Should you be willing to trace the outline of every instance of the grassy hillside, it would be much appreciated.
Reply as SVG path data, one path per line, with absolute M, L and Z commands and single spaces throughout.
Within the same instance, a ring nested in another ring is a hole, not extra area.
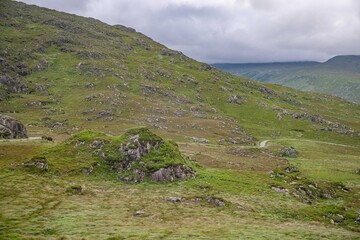
M 0 239 L 152 239 L 213 238 L 237 239 L 241 238 L 274 239 L 280 238 L 301 239 L 356 239 L 359 233 L 359 200 L 360 185 L 358 171 L 360 167 L 360 106 L 329 95 L 303 92 L 278 85 L 264 84 L 234 76 L 189 58 L 179 52 L 169 49 L 132 29 L 119 25 L 111 26 L 94 19 L 81 17 L 5 0 L 0 2 L 0 85 L 0 113 L 15 117 L 25 124 L 30 136 L 50 136 L 56 141 L 48 142 L 43 140 L 22 142 L 0 141 Z M 157 134 L 156 139 L 173 139 L 144 161 L 154 171 L 164 167 L 164 162 L 174 165 L 187 162 L 196 172 L 196 177 L 173 182 L 157 183 L 145 178 L 140 184 L 120 180 L 109 169 L 109 162 L 119 163 L 123 159 L 120 151 L 124 137 L 114 137 L 140 126 L 145 126 Z M 110 144 L 113 148 L 99 147 L 106 154 L 112 151 L 114 157 L 109 159 L 96 154 L 91 144 L 100 140 Z M 33 167 L 41 166 L 48 163 L 49 171 L 34 171 Z M 82 169 L 93 167 L 94 160 L 99 170 L 93 173 Z M 298 152 L 294 155 L 286 154 L 292 145 Z M 258 147 L 261 140 L 269 140 L 265 148 Z
M 213 66 L 236 75 L 249 78 L 263 82 L 274 83 L 306 91 L 333 94 L 353 102 L 360 103 L 360 97 L 358 93 L 360 90 L 360 56 L 337 56 L 324 63 L 310 62 L 276 63 L 250 64 L 214 64 Z

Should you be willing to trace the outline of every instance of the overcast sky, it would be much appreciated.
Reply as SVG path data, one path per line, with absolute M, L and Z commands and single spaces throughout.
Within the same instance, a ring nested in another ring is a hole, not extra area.
M 96 18 L 109 24 L 120 24 L 132 27 L 159 42 L 173 49 L 181 51 L 187 55 L 198 60 L 210 63 L 219 62 L 263 62 L 309 60 L 324 61 L 335 55 L 348 54 L 360 54 L 360 0 L 60 0 L 22 0 L 23 2 L 84 16 Z

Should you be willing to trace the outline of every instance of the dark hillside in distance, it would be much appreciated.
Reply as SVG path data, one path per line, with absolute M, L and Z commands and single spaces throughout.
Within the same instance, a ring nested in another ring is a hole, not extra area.
M 358 94 L 360 90 L 360 56 L 352 55 L 346 55 L 342 56 L 336 56 L 323 63 L 313 62 L 291 62 L 269 63 L 257 63 L 245 64 L 223 63 L 211 64 L 215 67 L 231 73 L 238 76 L 244 77 L 263 82 L 274 83 L 302 90 L 309 91 L 333 94 L 354 102 L 360 103 L 360 94 Z

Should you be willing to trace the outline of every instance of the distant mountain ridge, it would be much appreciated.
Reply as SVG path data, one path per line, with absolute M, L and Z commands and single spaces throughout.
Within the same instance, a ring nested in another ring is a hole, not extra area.
M 322 64 L 321 63 L 321 67 L 325 67 L 333 70 L 348 71 L 354 72 L 356 73 L 360 73 L 360 55 L 340 55 L 332 58 Z
M 340 55 L 332 58 L 323 63 L 313 61 L 295 62 L 252 63 L 244 63 L 240 64 L 234 63 L 218 63 L 212 64 L 212 66 L 239 76 L 249 78 L 263 82 L 275 83 L 306 91 L 312 91 L 336 95 L 353 102 L 360 103 L 360 95 L 357 93 L 360 92 L 360 55 Z

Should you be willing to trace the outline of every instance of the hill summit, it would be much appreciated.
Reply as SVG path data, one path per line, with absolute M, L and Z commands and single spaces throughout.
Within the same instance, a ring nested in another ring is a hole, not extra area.
M 339 71 L 348 72 L 360 73 L 360 55 L 340 55 L 332 58 L 320 65 L 323 66 L 321 67 L 332 69 L 333 71 L 335 70 Z

